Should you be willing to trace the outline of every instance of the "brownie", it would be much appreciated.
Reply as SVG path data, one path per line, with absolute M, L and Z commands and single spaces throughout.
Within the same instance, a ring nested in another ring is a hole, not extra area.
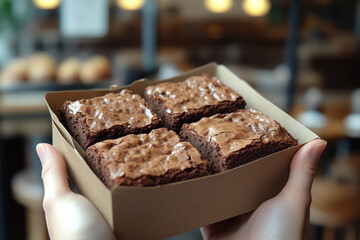
M 210 116 L 219 113 L 233 112 L 238 109 L 245 107 L 246 103 L 244 99 L 237 93 L 225 85 L 219 80 L 207 74 L 203 74 L 200 76 L 192 76 L 184 81 L 175 83 L 169 82 L 161 83 L 156 85 L 150 86 L 145 89 L 145 100 L 153 111 L 156 112 L 163 121 L 164 126 L 175 131 L 179 131 L 181 127 L 184 123 L 189 123 L 197 121 L 204 117 Z
M 129 135 L 116 139 L 99 142 L 91 146 L 86 150 L 85 159 L 90 167 L 109 189 L 119 186 L 134 186 L 138 187 L 160 185 L 205 176 L 210 174 L 210 164 L 206 161 L 202 160 L 198 151 L 188 142 L 182 142 L 177 134 L 164 128 L 153 129 L 149 134 Z
M 145 102 L 139 95 L 125 89 L 118 93 L 110 93 L 103 96 L 88 99 L 84 99 L 72 102 L 67 100 L 60 109 L 61 121 L 71 134 L 84 149 L 97 142 L 107 139 L 114 139 L 129 134 L 133 134 L 148 133 L 153 129 L 161 126 L 161 121 L 156 114 L 152 112 Z
M 243 109 L 233 113 L 223 114 L 218 114 L 211 117 L 204 118 L 197 122 L 189 124 L 184 124 L 180 132 L 182 140 L 190 142 L 193 146 L 197 148 L 201 154 L 202 158 L 207 160 L 211 163 L 212 171 L 215 173 L 224 171 L 238 166 L 278 151 L 298 144 L 297 140 L 292 137 L 278 122 L 263 114 L 254 109 Z

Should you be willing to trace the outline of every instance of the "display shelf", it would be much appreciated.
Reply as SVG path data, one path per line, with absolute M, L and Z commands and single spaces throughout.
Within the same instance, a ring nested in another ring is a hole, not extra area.
M 75 83 L 71 84 L 60 84 L 55 82 L 39 83 L 26 83 L 16 84 L 5 86 L 0 86 L 0 94 L 16 93 L 20 92 L 41 91 L 45 91 L 43 90 L 52 91 L 61 91 L 72 90 L 93 89 L 98 89 L 107 88 L 111 85 L 111 81 L 104 81 L 104 82 L 92 84 Z
M 24 115 L 36 115 L 43 114 L 47 113 L 47 108 L 44 99 L 45 94 L 50 91 L 62 91 L 77 90 L 100 89 L 108 89 L 111 84 L 110 80 L 99 83 L 93 84 L 84 84 L 80 83 L 68 84 L 61 84 L 53 82 L 44 83 L 38 84 L 34 84 L 26 83 L 9 86 L 0 86 L 0 117 L 19 115 L 20 117 L 24 117 Z

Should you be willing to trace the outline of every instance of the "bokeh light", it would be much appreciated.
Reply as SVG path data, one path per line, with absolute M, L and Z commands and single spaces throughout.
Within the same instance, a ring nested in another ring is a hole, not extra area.
M 269 0 L 244 0 L 242 4 L 244 12 L 248 15 L 254 17 L 259 17 L 264 16 L 269 12 L 271 7 L 271 2 L 270 4 Z
M 36 7 L 37 7 L 41 9 L 54 9 L 58 7 L 61 1 L 59 0 L 33 0 L 34 3 Z
M 139 10 L 144 4 L 145 0 L 117 0 L 117 5 L 121 8 L 125 10 L 132 11 Z
M 233 5 L 233 0 L 205 0 L 205 7 L 210 11 L 216 13 L 224 13 L 230 10 Z

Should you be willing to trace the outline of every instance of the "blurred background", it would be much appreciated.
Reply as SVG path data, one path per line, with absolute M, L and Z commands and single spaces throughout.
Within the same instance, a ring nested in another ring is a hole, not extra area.
M 43 193 L 40 175 L 40 164 L 35 152 L 37 142 L 51 142 L 51 122 L 44 100 L 44 94 L 49 91 L 108 88 L 112 85 L 127 85 L 140 78 L 161 79 L 171 77 L 201 65 L 211 62 L 223 63 L 236 74 L 248 82 L 268 99 L 328 141 L 328 147 L 322 158 L 313 189 L 309 235 L 309 239 L 330 239 L 359 240 L 360 198 L 360 0 L 354 0 L 170 0 L 0 0 L 0 239 L 22 239 L 37 240 L 48 239 L 41 203 Z M 195 230 L 171 239 L 201 239 L 199 231 Z

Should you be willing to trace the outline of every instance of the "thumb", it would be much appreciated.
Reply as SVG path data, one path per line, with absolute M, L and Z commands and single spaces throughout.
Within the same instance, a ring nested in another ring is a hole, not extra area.
M 292 197 L 292 199 L 297 199 L 301 201 L 311 201 L 311 189 L 314 176 L 315 175 L 319 159 L 327 144 L 326 141 L 318 139 L 319 140 L 314 140 L 304 145 L 301 149 L 297 151 L 292 160 L 290 168 L 290 173 L 288 181 L 286 185 L 281 193 Z
M 44 188 L 45 192 L 44 201 L 51 199 L 56 198 L 70 191 L 67 179 L 66 166 L 64 161 L 62 157 L 59 153 L 53 146 L 49 144 L 42 143 L 37 145 L 36 150 L 40 159 L 42 167 L 42 173 L 41 175 L 43 180 Z

